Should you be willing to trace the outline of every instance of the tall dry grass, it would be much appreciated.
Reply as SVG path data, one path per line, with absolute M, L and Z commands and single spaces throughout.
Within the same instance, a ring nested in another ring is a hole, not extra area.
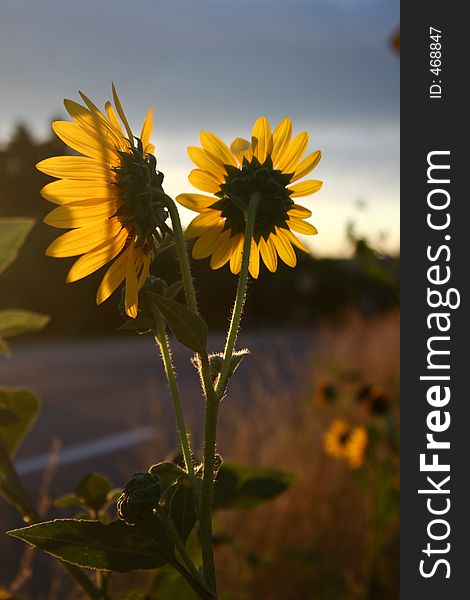
M 323 434 L 334 416 L 341 414 L 356 423 L 368 424 L 372 419 L 354 400 L 352 391 L 365 382 L 380 386 L 392 403 L 387 420 L 398 423 L 399 316 L 395 313 L 370 321 L 354 318 L 345 329 L 324 329 L 318 335 L 317 351 L 311 358 L 310 372 L 298 372 L 299 382 L 286 381 L 278 374 L 275 364 L 266 365 L 247 389 L 233 385 L 229 400 L 222 413 L 221 452 L 225 457 L 249 464 L 277 467 L 297 472 L 298 477 L 291 489 L 275 500 L 254 510 L 229 512 L 217 516 L 218 531 L 233 537 L 233 542 L 218 546 L 217 555 L 222 589 L 231 590 L 223 598 L 244 599 L 386 600 L 398 598 L 398 504 L 392 502 L 390 509 L 388 495 L 397 494 L 397 489 L 388 489 L 377 475 L 377 462 L 398 467 L 398 452 L 378 441 L 379 457 L 367 458 L 363 468 L 353 473 L 345 463 L 326 457 L 322 445 Z M 326 377 L 339 390 L 340 400 L 328 405 L 316 403 L 316 383 Z M 394 472 L 392 476 L 392 488 L 399 485 Z M 379 422 L 378 432 L 385 431 Z M 396 456 L 384 456 L 394 452 Z

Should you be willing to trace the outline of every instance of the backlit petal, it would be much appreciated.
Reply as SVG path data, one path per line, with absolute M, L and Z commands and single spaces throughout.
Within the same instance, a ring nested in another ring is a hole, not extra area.
M 126 274 L 126 268 L 130 247 L 129 247 L 114 261 L 105 274 L 98 289 L 96 299 L 97 304 L 100 304 L 106 300 L 112 294 L 125 278 Z
M 223 223 L 220 223 L 219 225 L 206 229 L 202 235 L 198 238 L 193 247 L 192 256 L 196 259 L 201 259 L 209 257 L 213 252 L 222 231 Z
M 236 157 L 239 164 L 242 165 L 243 161 L 243 158 L 246 158 L 250 162 L 253 154 L 251 144 L 249 141 L 239 137 L 238 137 L 233 140 L 230 146 L 230 150 Z
M 220 191 L 220 185 L 223 180 L 221 176 L 218 180 L 214 177 L 199 169 L 195 169 L 190 172 L 188 178 L 191 184 L 198 189 L 207 192 L 212 193 L 216 193 Z
M 131 245 L 128 252 L 125 275 L 126 276 L 125 293 L 125 309 L 126 313 L 129 317 L 134 318 L 137 316 L 138 304 L 138 287 L 137 270 L 138 266 L 136 263 L 135 249 L 133 245 Z
M 317 229 L 311 224 L 306 221 L 300 219 L 294 218 L 289 218 L 287 224 L 291 230 L 295 231 L 302 234 L 310 235 L 314 235 L 318 233 Z
M 79 280 L 91 274 L 99 269 L 118 255 L 122 251 L 128 236 L 127 232 L 124 228 L 115 238 L 107 241 L 96 249 L 85 254 L 77 259 L 69 271 L 67 277 L 67 282 L 71 282 Z
M 222 180 L 226 174 L 226 171 L 221 162 L 209 152 L 196 146 L 192 146 L 187 148 L 188 155 L 195 165 L 200 169 L 215 177 L 218 180 Z
M 73 202 L 60 206 L 53 210 L 44 218 L 44 222 L 51 226 L 59 228 L 73 228 L 84 227 L 98 221 L 102 221 L 113 216 L 117 210 L 117 203 L 113 201 L 103 200 L 88 200 L 81 202 Z
M 65 204 L 71 202 L 100 198 L 112 200 L 116 198 L 118 193 L 116 186 L 103 181 L 74 180 L 62 179 L 50 183 L 41 189 L 41 193 L 44 198 L 56 204 Z
M 297 262 L 297 258 L 290 242 L 283 234 L 280 228 L 276 227 L 276 234 L 270 236 L 270 238 L 274 244 L 276 248 L 278 254 L 281 259 L 286 264 L 291 267 L 295 266 Z
M 287 187 L 291 191 L 290 196 L 292 198 L 306 196 L 313 194 L 319 190 L 322 186 L 324 182 L 317 180 L 306 180 Z
M 153 111 L 151 107 L 150 107 L 147 112 L 142 128 L 140 136 L 143 146 L 144 152 L 148 152 L 147 148 L 152 134 L 153 122 Z
M 322 154 L 320 150 L 318 150 L 311 154 L 301 161 L 296 167 L 294 175 L 291 180 L 293 182 L 298 180 L 305 176 L 315 168 L 321 159 Z
M 252 141 L 253 153 L 260 162 L 263 163 L 268 155 L 271 154 L 273 147 L 273 143 L 270 126 L 268 120 L 264 117 L 259 117 L 255 123 L 252 130 Z
M 200 140 L 203 147 L 206 150 L 216 157 L 220 159 L 222 163 L 237 167 L 237 161 L 226 144 L 217 136 L 211 132 L 203 131 L 200 134 Z
M 303 132 L 295 136 L 289 143 L 277 165 L 278 169 L 285 173 L 294 173 L 298 163 L 302 158 L 308 146 L 309 137 L 307 133 Z
M 61 156 L 46 159 L 36 164 L 36 168 L 41 171 L 53 177 L 80 180 L 101 180 L 105 181 L 114 179 L 115 175 L 108 165 L 99 160 L 80 156 Z
M 275 272 L 277 268 L 277 254 L 274 246 L 270 240 L 266 242 L 262 236 L 259 242 L 259 249 L 262 259 L 266 266 L 271 272 Z
M 88 252 L 98 247 L 105 241 L 116 237 L 122 229 L 122 226 L 118 219 L 108 219 L 100 223 L 96 223 L 82 228 L 71 230 L 55 239 L 46 250 L 46 255 L 61 258 L 75 256 Z
M 214 246 L 214 250 L 211 258 L 210 265 L 212 269 L 216 269 L 220 268 L 226 264 L 230 258 L 230 256 L 232 245 L 232 240 L 230 236 L 231 232 L 228 230 L 221 232 Z
M 105 138 L 100 137 L 96 138 L 86 132 L 75 123 L 64 121 L 54 121 L 52 125 L 53 130 L 62 141 L 75 150 L 86 156 L 97 159 L 107 164 L 118 166 L 120 163 L 120 158 L 116 151 L 115 147 L 111 146 Z
M 208 209 L 211 205 L 215 203 L 218 199 L 211 196 L 207 196 L 200 194 L 182 194 L 176 197 L 176 201 L 185 207 L 193 211 L 202 212 Z
M 233 274 L 237 274 L 240 272 L 242 259 L 242 254 L 244 239 L 242 232 L 232 239 L 232 245 L 230 255 L 230 269 Z
M 289 210 L 288 212 L 288 216 L 302 219 L 311 217 L 312 216 L 312 212 L 306 208 L 299 205 L 294 204 Z
M 258 246 L 252 238 L 251 245 L 250 255 L 249 262 L 249 272 L 254 279 L 258 279 L 260 264 L 260 254 Z
M 214 227 L 218 225 L 223 225 L 224 221 L 221 219 L 219 211 L 212 211 L 203 213 L 194 218 L 187 228 L 185 232 L 185 237 L 188 239 L 193 239 L 202 235 L 208 227 L 209 228 Z
M 290 119 L 286 117 L 275 127 L 273 134 L 273 145 L 272 156 L 274 167 L 276 167 L 278 162 L 283 158 L 284 153 L 290 142 L 292 134 L 292 124 Z

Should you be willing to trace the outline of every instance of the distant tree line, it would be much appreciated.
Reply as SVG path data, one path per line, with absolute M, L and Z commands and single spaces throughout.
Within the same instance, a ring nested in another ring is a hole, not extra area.
M 39 190 L 51 179 L 35 169 L 35 164 L 45 158 L 68 153 L 64 144 L 53 135 L 47 140 L 37 141 L 24 124 L 18 124 L 8 142 L 0 144 L 0 216 L 32 216 L 38 220 L 18 259 L 3 275 L 0 284 L 0 308 L 13 306 L 33 309 L 51 315 L 51 323 L 46 331 L 52 336 L 87 336 L 109 334 L 115 331 L 122 321 L 115 298 L 97 308 L 94 300 L 97 287 L 105 269 L 74 284 L 65 284 L 65 276 L 74 259 L 60 260 L 46 257 L 44 253 L 48 245 L 61 232 L 43 224 L 42 220 L 52 206 L 40 197 Z M 397 306 L 399 294 L 399 258 L 379 255 L 364 239 L 355 237 L 350 240 L 354 247 L 354 258 L 345 260 L 331 259 L 319 259 L 300 253 L 298 268 L 291 269 L 282 265 L 275 277 L 263 269 L 257 282 L 251 285 L 249 307 L 246 313 L 246 326 L 251 328 L 304 327 L 325 319 L 339 322 L 352 311 L 359 311 L 367 316 Z M 211 272 L 206 261 L 195 261 L 193 265 L 201 310 L 212 328 L 225 327 L 237 280 L 226 268 Z M 171 248 L 158 257 L 153 266 L 154 274 L 171 282 L 178 280 L 177 265 Z

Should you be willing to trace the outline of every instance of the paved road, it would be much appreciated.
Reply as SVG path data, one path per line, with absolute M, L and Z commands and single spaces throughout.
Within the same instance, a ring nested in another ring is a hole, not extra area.
M 25 467 L 24 460 L 48 452 L 53 438 L 60 438 L 65 452 L 69 452 L 69 465 L 61 468 L 61 481 L 66 473 L 73 473 L 74 481 L 91 469 L 102 469 L 119 479 L 121 470 L 116 463 L 117 452 L 124 453 L 128 463 L 122 469 L 135 468 L 139 463 L 132 450 L 132 440 L 123 441 L 131 430 L 141 439 L 137 445 L 144 452 L 146 444 L 155 444 L 155 440 L 144 441 L 149 437 L 149 425 L 155 428 L 159 448 L 164 454 L 174 447 L 174 426 L 171 406 L 163 373 L 157 351 L 150 336 L 128 336 L 124 333 L 121 339 L 73 342 L 58 342 L 14 348 L 12 359 L 0 361 L 0 381 L 2 385 L 28 387 L 36 391 L 42 399 L 43 405 L 40 417 L 35 427 L 26 440 L 18 456 L 27 472 L 32 472 L 31 461 Z M 268 370 L 274 370 L 278 376 L 284 375 L 295 382 L 297 370 L 309 359 L 313 344 L 313 334 L 298 333 L 266 333 L 243 337 L 238 347 L 248 346 L 252 353 L 237 373 L 238 385 L 246 387 L 255 376 L 268 380 Z M 188 359 L 191 354 L 175 342 L 174 355 L 182 394 L 195 437 L 199 436 L 203 407 L 196 374 Z M 210 347 L 212 351 L 222 350 L 223 338 L 211 339 Z M 237 401 L 250 400 L 242 395 Z M 97 443 L 101 450 L 92 450 Z

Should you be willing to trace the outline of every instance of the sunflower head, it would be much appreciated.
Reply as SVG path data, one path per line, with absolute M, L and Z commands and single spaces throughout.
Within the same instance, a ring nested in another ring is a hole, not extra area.
M 66 280 L 72 282 L 87 276 L 112 262 L 102 279 L 96 298 L 98 304 L 107 299 L 125 281 L 125 310 L 128 316 L 135 318 L 138 310 L 138 293 L 149 275 L 150 265 L 166 233 L 171 231 L 166 224 L 168 214 L 163 201 L 163 175 L 156 169 L 155 148 L 150 142 L 153 118 L 151 108 L 147 113 L 139 138 L 134 136 L 113 85 L 114 106 L 108 101 L 103 112 L 86 96 L 80 92 L 84 106 L 68 99 L 63 102 L 73 121 L 57 121 L 52 124 L 55 133 L 78 154 L 50 158 L 38 163 L 37 169 L 59 179 L 48 184 L 40 191 L 43 197 L 58 206 L 46 216 L 45 222 L 54 227 L 71 230 L 56 238 L 45 253 L 54 257 L 79 257 L 72 266 Z
M 336 419 L 331 425 L 324 435 L 323 442 L 325 453 L 334 458 L 346 461 L 351 469 L 356 469 L 363 465 L 368 443 L 368 437 L 366 429 L 362 426 L 352 427 L 342 419 Z
M 315 168 L 321 157 L 321 152 L 317 151 L 303 158 L 308 145 L 308 134 L 304 132 L 292 138 L 292 123 L 287 117 L 272 131 L 266 118 L 260 116 L 253 128 L 251 142 L 242 138 L 236 138 L 229 147 L 217 136 L 208 132 L 201 132 L 201 148 L 193 147 L 188 148 L 189 155 L 198 168 L 189 173 L 189 181 L 200 190 L 214 194 L 210 196 L 199 194 L 182 194 L 176 198 L 183 206 L 200 213 L 189 225 L 186 234 L 189 239 L 197 238 L 193 248 L 193 258 L 211 257 L 211 268 L 217 269 L 229 262 L 233 274 L 240 271 L 247 212 L 251 202 L 257 202 L 249 269 L 252 276 L 257 277 L 259 273 L 260 257 L 271 272 L 277 269 L 278 257 L 292 268 L 296 263 L 296 257 L 293 247 L 308 251 L 294 233 L 317 234 L 316 228 L 305 220 L 311 216 L 311 211 L 295 203 L 295 198 L 312 194 L 320 189 L 322 181 L 312 180 L 295 183 Z

